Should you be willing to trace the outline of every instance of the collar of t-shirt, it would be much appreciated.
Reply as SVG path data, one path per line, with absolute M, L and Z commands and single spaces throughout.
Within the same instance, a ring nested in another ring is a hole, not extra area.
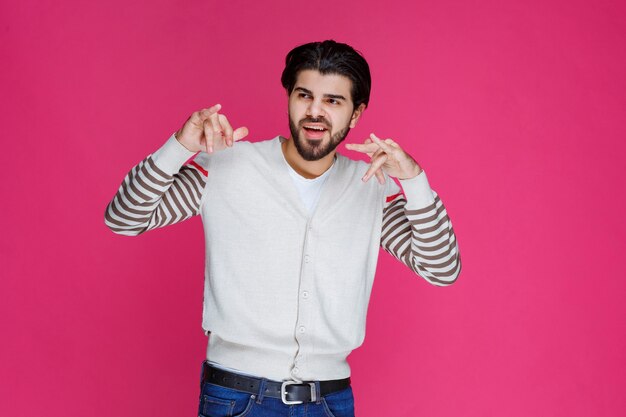
M 335 164 L 335 157 L 333 163 L 322 175 L 312 179 L 305 178 L 298 174 L 285 160 L 285 164 L 287 165 L 290 175 L 303 203 L 309 214 L 313 212 L 319 200 L 322 188 Z

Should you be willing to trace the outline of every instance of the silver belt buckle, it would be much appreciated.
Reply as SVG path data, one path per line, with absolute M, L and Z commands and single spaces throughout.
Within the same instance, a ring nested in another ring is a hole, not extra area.
M 290 401 L 286 399 L 287 392 L 286 387 L 289 385 L 302 385 L 309 384 L 311 391 L 311 401 L 314 402 L 318 400 L 317 395 L 315 384 L 314 382 L 304 383 L 293 381 L 283 381 L 281 388 L 281 399 L 284 404 L 289 405 L 301 404 L 305 401 Z

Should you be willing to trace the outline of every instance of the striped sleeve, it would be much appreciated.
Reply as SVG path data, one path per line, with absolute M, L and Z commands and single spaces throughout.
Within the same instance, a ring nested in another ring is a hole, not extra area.
M 406 265 L 413 271 L 434 285 L 443 286 L 454 283 L 461 271 L 461 262 L 456 239 L 450 219 L 440 198 L 429 186 L 425 173 L 423 172 L 414 179 L 400 181 L 404 194 L 393 181 L 387 180 L 390 185 L 383 211 L 383 225 L 381 239 L 381 246 L 388 252 Z
M 144 159 L 127 174 L 113 199 L 108 205 L 105 212 L 105 223 L 113 232 L 124 235 L 135 236 L 149 230 L 179 222 L 199 213 L 201 200 L 206 183 L 207 171 L 195 161 L 182 165 L 195 154 L 187 150 L 172 136 L 158 151 Z

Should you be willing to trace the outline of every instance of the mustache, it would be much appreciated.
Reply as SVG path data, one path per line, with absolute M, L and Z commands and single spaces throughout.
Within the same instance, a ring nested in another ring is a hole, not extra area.
M 314 118 L 306 117 L 308 118 L 301 119 L 299 123 L 300 127 L 301 126 L 306 123 L 319 123 L 323 124 L 326 128 L 330 129 L 331 125 L 330 124 L 324 117 L 320 117 Z

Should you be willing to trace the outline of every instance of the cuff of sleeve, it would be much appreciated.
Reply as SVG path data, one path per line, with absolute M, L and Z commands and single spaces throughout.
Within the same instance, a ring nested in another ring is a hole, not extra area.
M 411 209 L 419 209 L 424 208 L 434 203 L 435 197 L 433 192 L 430 186 L 425 172 L 423 170 L 420 174 L 411 179 L 399 180 L 405 195 L 407 201 L 406 208 Z
M 154 153 L 152 155 L 152 159 L 158 167 L 168 174 L 173 175 L 177 173 L 187 160 L 188 160 L 197 153 L 188 150 L 181 144 L 178 141 L 172 133 L 172 136 L 167 140 L 165 144 Z

